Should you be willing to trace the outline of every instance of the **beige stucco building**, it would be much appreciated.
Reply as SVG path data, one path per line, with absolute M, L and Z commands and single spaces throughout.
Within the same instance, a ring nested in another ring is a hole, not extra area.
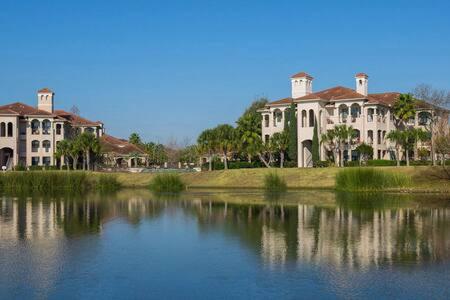
M 57 143 L 64 139 L 70 139 L 83 132 L 91 132 L 103 142 L 105 140 L 111 141 L 105 133 L 104 124 L 99 121 L 91 121 L 68 111 L 54 109 L 54 92 L 49 89 L 45 88 L 37 91 L 37 107 L 18 102 L 0 106 L 0 166 L 9 169 L 20 164 L 26 167 L 31 166 L 50 166 L 59 165 L 61 162 L 55 158 L 55 154 Z M 142 150 L 133 148 L 132 150 L 141 154 Z M 118 148 L 123 147 L 123 140 L 120 145 L 117 145 Z M 122 151 L 121 155 L 125 156 L 127 154 Z
M 312 167 L 312 153 L 311 153 L 314 125 L 317 121 L 318 136 L 333 128 L 337 125 L 345 124 L 354 128 L 356 132 L 356 136 L 344 152 L 347 160 L 357 160 L 357 154 L 354 150 L 360 143 L 364 142 L 371 145 L 374 150 L 374 159 L 395 159 L 394 144 L 385 138 L 387 133 L 396 128 L 392 108 L 400 93 L 396 92 L 389 92 L 372 94 L 368 92 L 369 77 L 363 73 L 358 73 L 355 77 L 355 89 L 338 86 L 316 92 L 313 92 L 313 77 L 304 72 L 291 76 L 291 97 L 286 98 L 269 103 L 260 111 L 263 115 L 262 126 L 262 137 L 266 142 L 274 133 L 284 131 L 285 115 L 286 109 L 294 104 L 296 108 L 298 136 L 298 167 Z M 417 104 L 415 118 L 409 121 L 409 125 L 425 128 L 429 123 L 433 106 L 420 100 Z M 321 143 L 320 150 L 321 159 L 326 159 L 328 153 L 325 145 Z M 425 144 L 419 146 L 429 147 Z

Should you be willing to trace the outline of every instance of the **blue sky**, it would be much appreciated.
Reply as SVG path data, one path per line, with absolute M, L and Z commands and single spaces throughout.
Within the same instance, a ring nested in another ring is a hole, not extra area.
M 48 87 L 56 91 L 56 106 L 65 110 L 76 104 L 84 117 L 104 122 L 109 134 L 127 138 L 132 131 L 139 132 L 144 139 L 165 142 L 170 139 L 194 141 L 201 130 L 219 123 L 233 123 L 249 103 L 258 96 L 265 96 L 274 100 L 291 95 L 289 76 L 299 71 L 306 71 L 315 77 L 313 87 L 315 91 L 337 85 L 354 86 L 354 74 L 361 71 L 369 74 L 369 92 L 396 91 L 407 92 L 420 83 L 429 83 L 439 88 L 450 88 L 450 5 L 449 1 L 242 1 L 29 1 L 0 1 L 0 103 L 18 101 L 36 105 L 35 92 L 42 87 Z

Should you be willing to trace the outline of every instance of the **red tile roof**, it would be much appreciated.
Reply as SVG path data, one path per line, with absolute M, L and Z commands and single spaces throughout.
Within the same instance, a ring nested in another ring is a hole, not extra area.
M 293 101 L 293 99 L 289 97 L 287 98 L 286 98 L 278 100 L 268 103 L 268 105 L 272 105 L 287 104 L 291 104 Z
M 356 92 L 352 89 L 340 86 L 339 86 L 313 93 L 295 99 L 293 99 L 297 101 L 308 100 L 314 100 L 318 99 L 331 101 L 333 100 L 356 99 L 362 99 L 366 98 L 365 96 Z
M 51 91 L 51 90 L 47 88 L 43 88 L 43 89 L 38 90 L 38 93 L 53 93 L 53 91 Z
M 354 76 L 356 77 L 363 77 L 368 78 L 369 76 L 367 74 L 363 73 L 359 73 Z
M 83 126 L 97 126 L 103 124 L 99 121 L 92 121 L 81 117 L 70 112 L 69 112 L 62 110 L 55 110 L 54 113 L 58 116 L 63 118 L 70 122 L 74 125 Z
M 395 92 L 385 92 L 387 93 L 383 93 L 369 94 L 367 98 L 369 103 L 377 103 L 384 104 L 390 106 L 391 106 L 395 103 L 398 98 L 400 94 L 401 93 Z
M 41 115 L 52 116 L 52 114 L 46 111 L 40 110 L 31 106 L 18 102 L 10 104 L 0 106 L 0 110 L 1 110 L 5 112 L 10 111 L 13 113 L 11 114 L 17 114 L 21 116 L 30 115 Z
M 128 155 L 136 153 L 138 154 L 145 155 L 145 151 L 139 147 L 123 139 L 116 138 L 107 134 L 103 134 L 100 140 L 102 152 L 111 153 L 117 155 Z
M 295 74 L 292 76 L 290 77 L 293 78 L 306 78 L 304 77 L 311 79 L 313 79 L 313 77 L 308 74 L 304 72 L 300 72 L 300 73 Z

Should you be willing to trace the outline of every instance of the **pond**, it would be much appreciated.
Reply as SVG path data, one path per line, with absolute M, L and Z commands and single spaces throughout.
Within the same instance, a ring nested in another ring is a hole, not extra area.
M 161 196 L 138 190 L 124 190 L 112 195 L 89 194 L 82 196 L 61 196 L 0 197 L 0 294 L 3 299 L 48 298 L 52 299 L 179 298 L 419 298 L 450 298 L 450 199 L 444 196 L 418 195 L 359 195 L 321 191 L 299 191 L 278 195 L 266 195 L 257 191 L 192 191 L 177 196 Z

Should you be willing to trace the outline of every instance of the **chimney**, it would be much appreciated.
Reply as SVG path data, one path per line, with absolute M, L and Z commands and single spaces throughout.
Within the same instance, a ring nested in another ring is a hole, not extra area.
M 304 72 L 301 72 L 296 74 L 291 77 L 292 94 L 292 98 L 298 98 L 312 93 L 312 85 L 313 77 Z
M 38 109 L 41 110 L 46 111 L 50 113 L 53 113 L 54 108 L 53 97 L 54 99 L 54 94 L 51 90 L 47 88 L 44 88 L 39 90 L 37 94 L 38 98 Z
M 365 96 L 369 95 L 368 94 L 368 75 L 364 73 L 359 73 L 355 75 L 356 83 L 356 92 Z

